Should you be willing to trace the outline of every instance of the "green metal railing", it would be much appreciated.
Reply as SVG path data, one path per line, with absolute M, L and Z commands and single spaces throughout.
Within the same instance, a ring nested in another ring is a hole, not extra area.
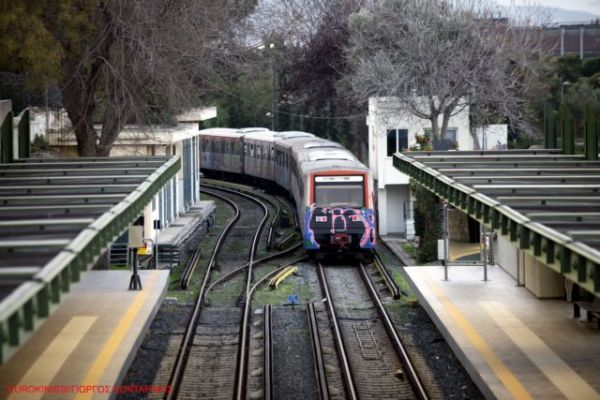
M 26 109 L 21 113 L 18 125 L 18 158 L 28 158 L 30 155 L 30 145 L 31 141 L 30 126 L 30 113 L 29 109 Z
M 10 163 L 14 161 L 13 140 L 13 116 L 12 112 L 8 112 L 5 117 L 1 124 L 0 129 L 0 163 Z
M 558 115 L 548 102 L 544 106 L 544 141 L 546 149 L 553 149 L 557 148 L 557 126 L 560 127 L 560 131 L 562 139 L 562 149 L 564 154 L 575 154 L 575 142 L 577 122 L 573 115 L 573 110 L 565 103 L 561 104 L 558 111 Z M 579 121 L 584 130 L 584 144 L 585 148 L 584 153 L 587 160 L 598 160 L 598 145 L 599 127 L 597 122 L 598 112 L 592 110 L 591 105 L 586 105 L 583 115 L 583 120 Z

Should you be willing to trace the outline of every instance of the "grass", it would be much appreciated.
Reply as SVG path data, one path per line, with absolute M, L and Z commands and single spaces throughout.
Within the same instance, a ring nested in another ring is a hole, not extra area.
M 408 296 L 402 296 L 402 300 L 405 302 L 415 302 L 417 299 L 401 271 L 399 268 L 394 268 L 390 271 L 392 276 L 392 277 L 396 283 L 402 291 L 408 294 Z
M 279 285 L 277 289 L 273 289 L 266 284 L 258 288 L 255 293 L 253 299 L 253 304 L 258 305 L 270 304 L 277 305 L 288 304 L 288 295 L 298 295 L 299 303 L 304 304 L 318 300 L 316 294 L 308 283 L 300 275 L 296 276 L 292 275 L 282 282 Z
M 244 290 L 246 282 L 246 275 L 242 273 L 223 284 L 217 287 L 210 293 L 208 301 L 211 305 L 224 306 L 230 306 L 236 303 L 237 299 Z
M 411 258 L 416 259 L 417 257 L 417 250 L 414 244 L 412 243 L 406 242 L 408 243 L 403 243 L 402 246 L 404 250 Z

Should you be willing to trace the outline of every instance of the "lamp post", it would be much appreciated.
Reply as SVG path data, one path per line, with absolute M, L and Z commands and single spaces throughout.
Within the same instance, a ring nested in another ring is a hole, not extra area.
M 272 91 L 271 96 L 272 97 L 271 102 L 271 112 L 272 126 L 270 130 L 275 131 L 276 107 L 276 87 L 273 54 L 270 50 L 269 57 L 271 73 L 271 87 Z M 266 45 L 263 44 L 258 47 L 260 51 L 261 50 L 265 49 Z M 272 42 L 269 46 L 269 49 L 274 49 L 275 46 Z
M 562 104 L 564 96 L 565 87 L 572 85 L 570 84 L 572 83 L 567 80 L 563 82 L 562 81 L 561 88 L 561 94 L 560 103 Z

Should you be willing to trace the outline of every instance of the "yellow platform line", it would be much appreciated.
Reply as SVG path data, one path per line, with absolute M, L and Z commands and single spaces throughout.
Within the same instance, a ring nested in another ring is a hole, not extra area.
M 425 276 L 424 280 L 448 314 L 455 322 L 472 345 L 481 355 L 491 369 L 513 397 L 520 400 L 531 399 L 532 397 L 522 384 L 496 354 L 490 346 L 477 331 L 455 304 L 451 301 L 438 284 L 431 280 L 429 277 Z
M 600 399 L 600 395 L 550 348 L 518 318 L 498 301 L 480 302 L 482 307 L 496 323 L 507 335 L 548 378 L 568 399 L 577 399 L 596 400 Z
M 46 349 L 37 359 L 20 381 L 18 385 L 50 385 L 54 378 L 68 358 L 81 341 L 97 319 L 95 316 L 76 316 L 71 318 L 49 345 Z M 31 399 L 39 399 L 44 395 L 43 391 L 24 395 L 15 394 L 8 397 L 10 399 L 24 398 Z
M 455 261 L 460 258 L 480 253 L 481 249 L 479 243 L 473 244 L 463 245 L 459 245 L 450 241 L 449 248 L 449 261 Z M 456 247 L 461 247 L 461 249 L 453 249 L 453 245 Z
M 86 376 L 82 382 L 82 385 L 99 385 L 100 381 L 106 370 L 116 351 L 125 337 L 143 305 L 146 301 L 154 286 L 159 274 L 152 274 L 143 290 L 138 293 L 134 298 L 131 304 L 115 329 L 113 333 L 106 342 L 101 351 L 90 368 Z M 90 399 L 94 392 L 78 394 L 77 399 Z

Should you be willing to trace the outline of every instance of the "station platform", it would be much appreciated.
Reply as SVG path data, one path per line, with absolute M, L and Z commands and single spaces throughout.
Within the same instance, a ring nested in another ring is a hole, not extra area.
M 118 386 L 132 361 L 146 331 L 159 308 L 167 287 L 169 272 L 158 270 L 140 270 L 143 291 L 128 291 L 131 271 L 88 271 L 48 319 L 8 362 L 0 366 L 0 398 L 17 399 L 62 398 L 85 398 L 104 399 L 115 396 L 118 391 L 133 389 Z
M 593 324 L 573 319 L 573 305 L 563 300 L 539 300 L 524 287 L 517 287 L 514 279 L 498 266 L 489 266 L 488 271 L 488 282 L 483 282 L 483 266 L 449 266 L 449 281 L 443 281 L 444 273 L 441 266 L 403 267 L 404 273 L 419 300 L 481 391 L 487 398 L 510 399 L 579 399 L 583 400 L 600 399 L 600 332 Z
M 159 255 L 157 265 L 158 268 L 171 268 L 179 263 L 180 259 L 191 251 L 190 250 L 208 231 L 213 223 L 213 215 L 215 211 L 215 205 L 214 201 L 203 200 L 198 202 L 170 223 L 170 225 L 161 231 L 157 238 L 157 246 L 159 250 Z

